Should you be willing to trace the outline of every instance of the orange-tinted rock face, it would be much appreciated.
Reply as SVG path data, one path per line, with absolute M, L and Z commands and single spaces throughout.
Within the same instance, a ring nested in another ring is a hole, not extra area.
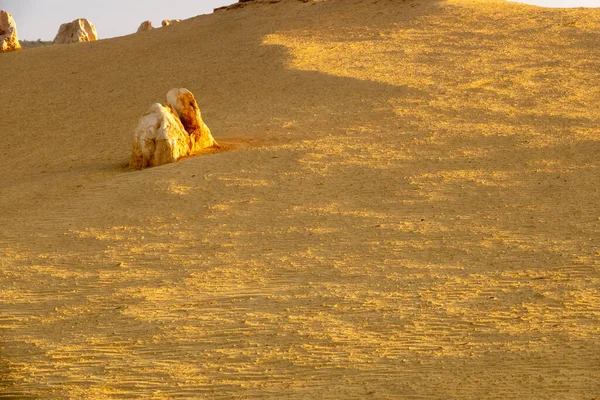
M 167 95 L 167 102 L 177 113 L 184 127 L 190 136 L 192 143 L 192 147 L 191 151 L 194 152 L 211 147 L 219 147 L 218 143 L 214 139 L 208 126 L 203 122 L 199 108 L 193 94 L 187 89 L 181 88 L 170 90 Z

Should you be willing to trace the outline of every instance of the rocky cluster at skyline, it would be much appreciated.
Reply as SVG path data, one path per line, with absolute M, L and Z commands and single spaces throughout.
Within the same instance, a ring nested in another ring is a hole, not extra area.
M 80 18 L 75 20 L 61 25 L 53 41 L 45 41 L 41 39 L 35 40 L 19 40 L 17 35 L 16 22 L 10 13 L 6 11 L 0 10 L 0 53 L 4 53 L 21 50 L 23 48 L 27 49 L 46 46 L 52 44 L 67 44 L 72 43 L 98 41 L 98 35 L 94 24 L 86 18 Z M 155 29 L 151 21 L 148 20 L 141 23 L 136 32 L 138 33 Z M 161 22 L 161 26 L 164 27 L 183 21 L 180 19 L 166 19 Z
M 265 4 L 274 4 L 279 3 L 286 0 L 239 0 L 238 2 L 231 5 L 215 8 L 214 12 L 222 11 L 226 11 L 243 8 L 244 7 L 251 4 L 256 4 L 260 3 Z M 294 0 L 299 2 L 306 3 L 317 1 L 324 1 L 322 0 Z

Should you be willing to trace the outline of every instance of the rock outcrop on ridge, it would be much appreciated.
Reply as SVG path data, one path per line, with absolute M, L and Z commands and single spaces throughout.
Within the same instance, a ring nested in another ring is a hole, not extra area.
M 162 21 L 162 27 L 165 27 L 173 24 L 179 22 L 181 22 L 181 19 L 167 19 Z
M 0 53 L 11 52 L 21 50 L 21 46 L 19 42 L 17 33 L 16 24 L 11 14 L 5 11 L 0 10 Z
M 94 25 L 88 19 L 76 19 L 76 20 L 61 25 L 57 34 L 52 44 L 66 44 L 80 42 L 97 41 L 97 33 Z
M 221 7 L 215 8 L 214 12 L 222 11 L 226 11 L 238 9 L 243 8 L 248 5 L 259 4 L 274 4 L 282 2 L 282 0 L 239 0 L 238 2 L 233 4 Z M 309 3 L 317 1 L 323 1 L 321 0 L 296 0 L 303 3 Z
M 139 34 L 139 32 L 148 31 L 154 29 L 154 28 L 151 21 L 145 21 L 143 22 L 142 22 L 137 31 Z

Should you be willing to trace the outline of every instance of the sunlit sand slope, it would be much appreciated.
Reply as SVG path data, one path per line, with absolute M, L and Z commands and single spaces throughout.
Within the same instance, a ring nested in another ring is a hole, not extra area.
M 332 1 L 256 4 L 189 20 L 167 28 L 100 42 L 38 48 L 1 56 L 0 185 L 0 398 L 253 398 L 432 398 L 591 399 L 600 396 L 600 135 L 600 11 L 547 9 L 492 1 Z M 225 149 L 141 172 L 127 169 L 132 134 L 140 116 L 173 87 L 188 87 L 196 96 L 206 122 Z

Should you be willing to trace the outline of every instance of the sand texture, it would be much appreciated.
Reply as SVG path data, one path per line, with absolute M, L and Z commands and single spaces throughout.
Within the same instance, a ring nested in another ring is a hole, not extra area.
M 492 1 L 335 0 L 312 2 L 287 1 L 257 4 L 187 20 L 169 27 L 109 40 L 39 48 L 1 55 L 0 180 L 0 399 L 268 399 L 592 399 L 600 397 L 600 36 L 600 10 L 550 9 Z M 165 166 L 138 171 L 127 168 L 134 128 L 151 103 L 162 102 L 169 88 L 191 89 L 215 138 L 223 147 Z

